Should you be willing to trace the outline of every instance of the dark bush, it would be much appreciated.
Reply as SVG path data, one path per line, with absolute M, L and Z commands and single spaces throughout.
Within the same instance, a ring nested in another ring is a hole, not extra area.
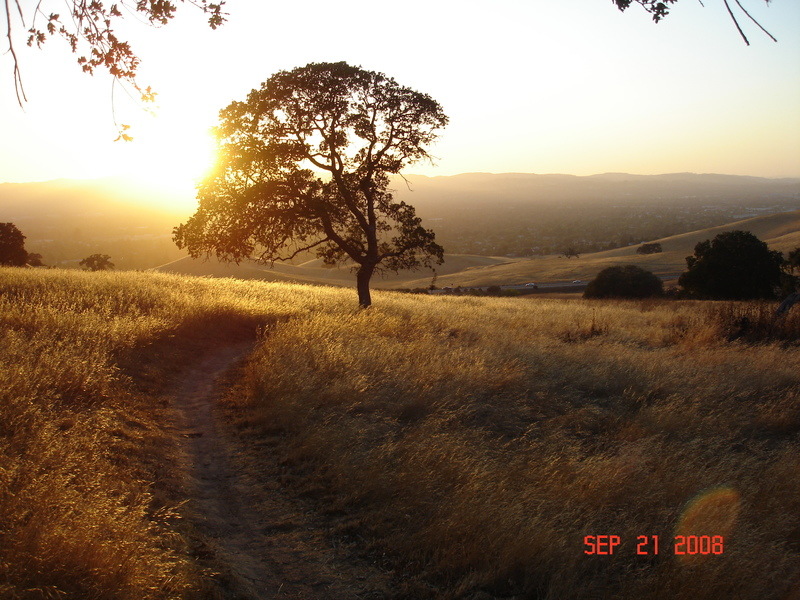
M 693 296 L 701 298 L 739 300 L 760 299 L 773 299 L 781 285 L 781 269 L 783 258 L 780 252 L 769 250 L 767 244 L 748 231 L 728 231 L 717 235 L 714 239 L 701 242 L 696 245 L 693 256 L 686 257 L 688 270 L 679 277 L 679 284 Z
M 660 243 L 654 242 L 656 243 L 647 243 L 643 244 L 637 248 L 637 253 L 642 254 L 649 254 L 660 253 L 663 251 Z
M 643 298 L 663 295 L 663 282 L 653 273 L 636 266 L 629 265 L 627 266 L 615 266 L 604 269 L 588 284 L 584 294 L 584 298 Z

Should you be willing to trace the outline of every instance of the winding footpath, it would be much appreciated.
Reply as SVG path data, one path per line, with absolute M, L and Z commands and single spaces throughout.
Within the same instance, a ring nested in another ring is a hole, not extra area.
M 374 599 L 390 597 L 391 583 L 384 572 L 331 546 L 323 523 L 289 492 L 283 489 L 269 468 L 261 469 L 252 451 L 225 426 L 216 405 L 225 392 L 224 376 L 239 367 L 253 348 L 252 341 L 219 347 L 206 355 L 184 373 L 174 392 L 174 405 L 178 412 L 178 434 L 184 441 L 189 496 L 185 512 L 200 540 L 201 555 L 211 562 L 216 587 L 227 598 L 249 600 L 273 599 L 322 600 Z

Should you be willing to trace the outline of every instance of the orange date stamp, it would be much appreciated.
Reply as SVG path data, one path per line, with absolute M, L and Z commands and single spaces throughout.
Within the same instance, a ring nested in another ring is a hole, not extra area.
M 697 556 L 720 555 L 724 553 L 724 536 L 718 535 L 676 535 L 668 543 L 662 543 L 658 535 L 641 535 L 636 537 L 636 554 L 644 556 L 658 555 L 663 549 L 677 556 Z M 584 537 L 584 554 L 603 556 L 618 554 L 624 542 L 620 536 L 608 534 L 606 535 L 588 535 Z

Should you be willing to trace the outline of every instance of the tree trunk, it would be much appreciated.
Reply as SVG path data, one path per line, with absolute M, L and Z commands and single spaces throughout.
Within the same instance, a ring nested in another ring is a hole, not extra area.
M 371 304 L 371 298 L 369 285 L 374 269 L 374 265 L 361 265 L 357 272 L 357 288 L 360 306 L 363 308 L 368 308 Z

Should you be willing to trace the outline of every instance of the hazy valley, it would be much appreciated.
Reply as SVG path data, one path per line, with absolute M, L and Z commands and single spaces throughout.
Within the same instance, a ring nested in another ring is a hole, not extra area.
M 782 252 L 796 247 L 800 216 L 795 211 L 800 210 L 800 180 L 688 174 L 649 176 L 610 174 L 587 177 L 522 174 L 466 174 L 432 178 L 412 175 L 392 182 L 396 198 L 414 205 L 425 226 L 433 229 L 447 254 L 445 264 L 437 268 L 439 285 L 480 285 L 521 283 L 527 281 L 589 279 L 606 265 L 636 263 L 665 276 L 680 273 L 695 244 L 736 222 L 736 228 L 748 228 Z M 29 251 L 42 254 L 46 265 L 76 268 L 79 260 L 95 252 L 108 254 L 118 269 L 159 268 L 167 272 L 284 281 L 352 285 L 353 275 L 347 267 L 330 269 L 309 252 L 288 263 L 277 263 L 272 267 L 248 262 L 238 265 L 190 259 L 171 242 L 171 229 L 188 218 L 190 201 L 119 180 L 89 182 L 62 181 L 32 184 L 0 184 L 0 220 L 15 222 L 26 236 Z M 432 271 L 408 271 L 375 279 L 378 287 L 424 287 L 431 284 Z M 642 241 L 661 241 L 665 253 L 641 257 L 634 250 Z M 571 246 L 581 258 L 561 259 L 558 255 Z M 778 212 L 787 214 L 763 219 Z

